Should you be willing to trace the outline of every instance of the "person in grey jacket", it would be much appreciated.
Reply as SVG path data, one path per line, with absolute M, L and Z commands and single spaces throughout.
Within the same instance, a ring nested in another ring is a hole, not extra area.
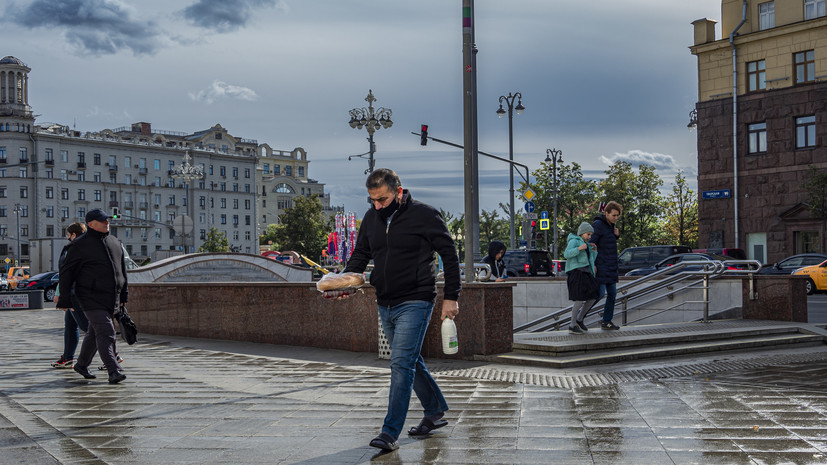
M 115 384 L 126 379 L 116 358 L 115 349 L 115 331 L 113 323 L 113 314 L 116 309 L 127 302 L 128 292 L 124 251 L 120 241 L 109 233 L 109 222 L 110 216 L 100 209 L 93 209 L 86 214 L 87 232 L 69 245 L 64 262 L 60 265 L 59 276 L 60 296 L 56 306 L 63 309 L 72 307 L 72 289 L 89 322 L 89 327 L 81 346 L 81 350 L 73 369 L 87 379 L 96 378 L 88 369 L 96 349 L 108 371 L 110 384 Z

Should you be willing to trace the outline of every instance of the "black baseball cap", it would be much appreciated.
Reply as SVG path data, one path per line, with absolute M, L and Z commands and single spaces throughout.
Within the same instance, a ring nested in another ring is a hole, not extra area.
M 92 221 L 105 221 L 112 218 L 112 216 L 106 214 L 103 210 L 99 209 L 93 209 L 88 212 L 85 217 L 86 224 Z

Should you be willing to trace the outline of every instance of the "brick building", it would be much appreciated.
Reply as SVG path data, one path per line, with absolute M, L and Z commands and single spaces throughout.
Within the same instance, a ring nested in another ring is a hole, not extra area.
M 694 21 L 694 44 L 690 49 L 698 60 L 698 102 L 691 122 L 698 130 L 699 241 L 702 247 L 740 247 L 749 257 L 770 264 L 795 253 L 822 251 L 822 221 L 810 212 L 805 184 L 811 165 L 821 171 L 827 169 L 827 25 L 826 0 L 723 0 L 721 8 L 722 38 L 715 39 L 715 21 L 708 19 Z

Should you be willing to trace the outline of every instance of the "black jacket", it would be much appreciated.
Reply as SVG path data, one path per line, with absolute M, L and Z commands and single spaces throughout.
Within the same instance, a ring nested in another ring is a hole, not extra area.
M 444 300 L 457 300 L 461 289 L 459 262 L 454 243 L 439 211 L 428 205 L 413 200 L 407 190 L 403 190 L 402 204 L 391 218 L 390 223 L 383 221 L 375 209 L 368 210 L 363 218 L 353 253 L 344 271 L 361 273 L 365 270 L 370 260 L 374 260 L 374 269 L 370 275 L 370 283 L 375 287 L 378 305 L 391 306 L 414 300 L 434 301 L 436 296 L 436 268 L 434 252 L 438 252 L 443 261 L 445 281 Z
M 599 284 L 609 284 L 618 282 L 618 264 L 617 237 L 614 233 L 614 225 L 609 224 L 604 214 L 594 218 L 593 226 L 594 232 L 591 238 L 590 242 L 596 244 L 598 253 L 595 261 L 596 271 L 596 279 Z
M 59 271 L 60 294 L 56 307 L 61 308 L 73 307 L 71 300 L 73 286 L 74 292 L 84 311 L 95 310 L 105 310 L 112 312 L 122 303 L 126 303 L 128 296 L 126 269 L 122 245 L 116 237 L 90 229 L 67 246 L 67 252 Z
M 505 246 L 501 241 L 493 241 L 489 244 L 488 251 L 488 255 L 483 258 L 483 262 L 489 265 L 491 269 L 491 273 L 489 280 L 495 280 L 506 276 L 506 265 L 502 259 L 498 260 L 495 259 L 496 255 L 501 251 L 507 250 Z

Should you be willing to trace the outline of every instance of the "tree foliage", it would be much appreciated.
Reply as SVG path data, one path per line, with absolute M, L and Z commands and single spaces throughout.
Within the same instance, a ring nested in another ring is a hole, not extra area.
M 499 213 L 495 210 L 490 211 L 482 210 L 479 223 L 480 233 L 480 239 L 479 244 L 481 255 L 484 256 L 488 254 L 488 247 L 491 242 L 497 240 L 502 242 L 508 245 L 510 241 L 509 218 L 499 218 Z
M 205 240 L 198 250 L 200 252 L 229 252 L 229 241 L 225 232 L 222 232 L 213 226 L 207 233 Z
M 661 214 L 664 208 L 662 197 L 659 190 L 663 183 L 653 166 L 641 165 L 636 175 L 630 163 L 623 161 L 617 161 L 605 171 L 607 177 L 598 183 L 599 194 L 602 201 L 616 201 L 623 206 L 622 215 L 617 225 L 621 235 L 618 239 L 618 250 L 633 246 L 659 244 L 662 239 L 660 220 Z
M 293 250 L 315 260 L 320 256 L 327 243 L 327 236 L 331 228 L 329 223 L 322 211 L 322 204 L 317 195 L 314 194 L 308 197 L 298 196 L 294 198 L 292 207 L 288 208 L 279 216 L 280 224 L 273 226 L 272 235 L 276 247 L 281 251 Z
M 698 248 L 698 207 L 697 194 L 688 187 L 686 179 L 681 172 L 677 173 L 671 192 L 665 199 L 665 209 L 663 225 L 664 238 L 663 243 L 667 244 L 686 245 L 693 248 Z

